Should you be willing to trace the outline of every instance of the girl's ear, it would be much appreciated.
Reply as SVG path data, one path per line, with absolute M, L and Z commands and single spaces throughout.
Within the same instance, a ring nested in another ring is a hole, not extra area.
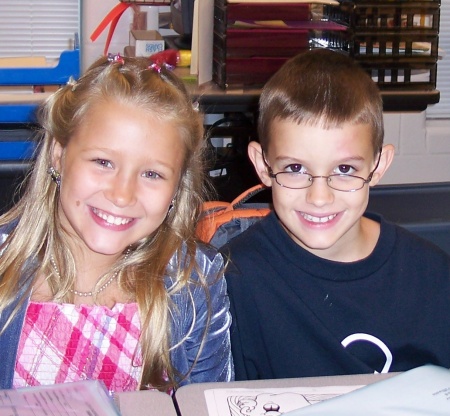
M 248 146 L 248 154 L 250 159 L 253 164 L 258 175 L 261 181 L 265 186 L 270 187 L 272 186 L 272 181 L 268 174 L 268 167 L 264 159 L 263 152 L 261 146 L 258 142 L 251 141 Z
M 52 165 L 59 173 L 61 170 L 61 165 L 63 153 L 63 148 L 61 144 L 55 139 L 53 139 L 52 148 Z
M 386 172 L 391 164 L 393 160 L 395 152 L 395 148 L 392 144 L 388 144 L 383 146 L 378 166 L 374 173 L 371 181 L 369 186 L 374 186 L 379 182 Z

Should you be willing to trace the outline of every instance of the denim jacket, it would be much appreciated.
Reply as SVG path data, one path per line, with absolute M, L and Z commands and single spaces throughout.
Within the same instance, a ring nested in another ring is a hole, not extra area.
M 223 258 L 212 248 L 204 246 L 199 246 L 196 256 L 200 270 L 204 273 L 209 284 L 210 306 L 210 314 L 211 320 L 201 352 L 193 369 L 189 372 L 195 360 L 202 341 L 208 313 L 208 304 L 204 290 L 199 285 L 191 284 L 192 297 L 186 288 L 176 293 L 171 296 L 171 358 L 173 366 L 180 375 L 189 375 L 180 381 L 180 385 L 199 382 L 230 381 L 234 379 L 234 371 L 231 353 L 229 330 L 231 319 L 225 279 L 218 274 L 223 267 Z M 0 369 L 0 389 L 12 388 L 13 379 L 19 340 L 27 308 L 28 302 L 25 302 L 20 308 L 14 319 L 0 336 L 0 350 L 2 355 Z M 6 308 L 0 316 L 0 329 L 4 327 L 5 323 L 18 303 L 22 295 L 27 288 L 23 287 L 13 303 Z M 176 263 L 175 255 L 169 265 L 165 283 L 168 290 L 174 282 L 170 275 Z M 7 237 L 0 229 L 0 244 Z M 194 271 L 192 278 L 194 282 L 198 277 Z

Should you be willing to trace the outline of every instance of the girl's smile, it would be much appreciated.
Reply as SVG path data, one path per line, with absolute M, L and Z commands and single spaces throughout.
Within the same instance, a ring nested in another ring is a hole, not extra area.
M 54 145 L 54 162 L 61 175 L 60 200 L 60 215 L 62 224 L 77 242 L 72 249 L 116 257 L 122 253 L 125 248 L 153 234 L 166 218 L 168 210 L 179 183 L 183 158 L 182 144 L 178 130 L 169 123 L 163 122 L 155 117 L 149 117 L 148 111 L 115 102 L 106 102 L 96 105 L 91 109 L 84 123 L 75 133 L 64 149 L 56 141 Z
M 131 218 L 126 218 L 112 215 L 93 207 L 92 210 L 93 215 L 94 213 L 94 218 L 97 222 L 99 225 L 106 223 L 107 226 L 125 226 L 132 223 L 131 222 L 135 220 Z

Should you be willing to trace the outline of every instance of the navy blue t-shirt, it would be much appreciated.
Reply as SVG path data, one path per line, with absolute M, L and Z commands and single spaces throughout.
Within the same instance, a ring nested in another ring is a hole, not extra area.
M 317 257 L 295 243 L 281 226 L 275 214 L 272 213 L 222 248 L 231 259 L 226 275 L 233 319 L 231 333 L 233 354 L 237 379 L 265 379 L 403 371 L 428 363 L 450 367 L 450 258 L 442 250 L 402 228 L 375 217 L 381 224 L 380 237 L 371 255 L 359 261 L 347 263 L 331 261 Z

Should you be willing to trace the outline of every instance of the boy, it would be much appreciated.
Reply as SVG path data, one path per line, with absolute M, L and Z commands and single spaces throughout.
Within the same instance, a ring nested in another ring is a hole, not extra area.
M 222 251 L 232 259 L 226 275 L 232 306 L 232 346 L 237 379 L 265 379 L 401 371 L 429 363 L 450 367 L 450 262 L 448 256 L 438 248 L 378 216 L 365 216 L 370 187 L 377 184 L 392 162 L 394 151 L 393 145 L 383 145 L 383 125 L 382 100 L 376 85 L 360 67 L 345 55 L 327 50 L 312 50 L 289 60 L 263 89 L 260 101 L 259 142 L 249 143 L 249 156 L 262 182 L 272 189 L 274 211 L 224 247 Z

